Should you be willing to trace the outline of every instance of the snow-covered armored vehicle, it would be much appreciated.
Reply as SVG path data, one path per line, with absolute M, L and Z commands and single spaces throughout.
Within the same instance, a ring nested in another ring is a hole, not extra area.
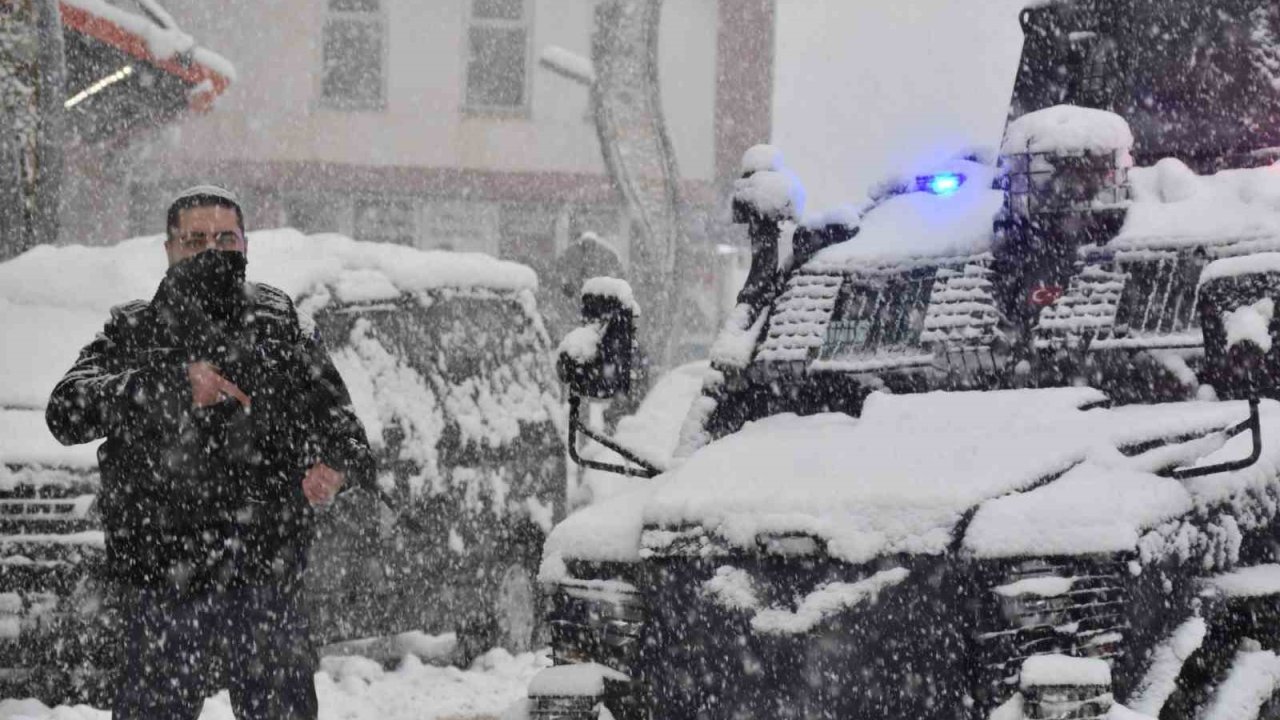
M 682 458 L 666 469 L 618 447 L 635 489 L 574 513 L 551 532 L 540 575 L 552 589 L 553 667 L 530 685 L 530 714 L 539 718 L 1252 718 L 1280 713 L 1280 373 L 1274 302 L 1280 287 L 1280 177 L 1267 152 L 1276 124 L 1247 121 L 1268 115 L 1276 89 L 1231 96 L 1241 107 L 1195 100 L 1185 82 L 1222 58 L 1208 57 L 1179 77 L 1169 59 L 1210 52 L 1187 25 L 1228 36 L 1231 63 L 1253 43 L 1248 67 L 1265 72 L 1278 12 L 1272 3 L 1040 2 L 1022 16 L 1028 39 L 998 168 L 965 158 L 934 175 L 886 185 L 858 215 L 801 222 L 777 153 L 762 147 L 747 154 L 734 198 L 735 216 L 750 226 L 754 264 L 738 306 L 712 353 L 713 371 L 684 425 Z M 624 388 L 626 295 L 597 282 L 583 311 L 588 322 L 562 345 L 562 374 L 576 395 L 604 396 Z M 1164 26 L 1191 43 L 1161 53 L 1129 47 Z
M 250 233 L 250 276 L 287 290 L 319 327 L 374 446 L 378 462 L 378 489 L 352 490 L 321 515 L 307 575 L 316 640 L 376 656 L 423 649 L 422 633 L 457 633 L 460 654 L 473 655 L 491 647 L 528 648 L 538 628 L 537 557 L 546 533 L 565 513 L 565 470 L 562 410 L 548 340 L 532 298 L 537 280 L 529 268 L 474 254 L 433 252 L 286 230 Z M 94 447 L 59 447 L 45 428 L 43 407 L 52 385 L 104 321 L 111 305 L 151 293 L 165 269 L 161 239 L 150 236 L 111 247 L 39 247 L 0 266 L 0 559 L 0 695 L 59 701 L 91 700 L 109 677 L 111 599 L 97 579 L 104 540 L 95 507 L 98 484 Z

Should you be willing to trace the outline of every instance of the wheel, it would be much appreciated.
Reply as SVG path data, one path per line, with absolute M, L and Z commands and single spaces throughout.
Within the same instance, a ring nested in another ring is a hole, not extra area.
M 544 600 L 536 579 L 542 536 L 542 532 L 525 529 L 515 534 L 518 539 L 506 545 L 510 549 L 495 560 L 484 607 L 477 610 L 476 614 L 464 620 L 458 631 L 458 645 L 454 659 L 460 666 L 467 666 L 488 650 L 500 647 L 512 653 L 528 652 L 548 644 L 549 635 L 543 615 Z
M 504 570 L 500 578 L 493 608 L 493 618 L 496 631 L 495 645 L 505 648 L 513 653 L 526 652 L 534 649 L 536 629 L 539 624 L 537 594 L 535 579 L 529 569 L 522 563 L 513 563 Z
M 1214 605 L 1205 614 L 1208 627 L 1203 643 L 1186 660 L 1177 679 L 1177 687 L 1159 712 L 1160 720 L 1188 720 L 1205 717 L 1223 717 L 1276 720 L 1280 711 L 1280 644 L 1277 640 L 1273 619 L 1280 608 L 1280 594 L 1271 593 L 1255 595 L 1232 595 L 1216 598 Z M 1248 568 L 1236 572 L 1243 575 Z

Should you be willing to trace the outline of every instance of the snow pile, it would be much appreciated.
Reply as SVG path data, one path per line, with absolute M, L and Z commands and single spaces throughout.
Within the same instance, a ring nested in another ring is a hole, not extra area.
M 1108 245 L 1116 249 L 1192 246 L 1203 244 L 1246 243 L 1239 251 L 1253 253 L 1280 248 L 1280 169 L 1275 166 L 1247 169 L 1225 170 L 1209 176 L 1198 176 L 1177 159 L 1165 159 L 1151 167 L 1132 168 L 1128 171 L 1133 199 L 1121 231 Z M 1247 266 L 1259 255 L 1254 254 L 1240 262 Z M 1260 266 L 1274 266 L 1274 261 L 1259 259 Z
M 1269 352 L 1272 346 L 1272 340 L 1269 328 L 1274 316 L 1275 304 L 1271 298 L 1266 298 L 1251 305 L 1240 307 L 1225 314 L 1223 319 L 1227 338 L 1227 347 L 1230 348 L 1245 342 L 1251 343 L 1264 353 Z
M 1084 432 L 1087 424 L 1073 419 L 1079 406 L 1102 399 L 1101 394 L 1087 388 L 1029 392 L 933 393 L 911 396 L 873 395 L 867 402 L 860 420 L 837 414 L 803 417 L 780 415 L 749 424 L 739 432 L 708 445 L 672 472 L 644 511 L 647 523 L 664 527 L 702 525 L 737 546 L 752 547 L 759 533 L 802 532 L 827 540 L 829 553 L 854 564 L 891 552 L 939 553 L 949 544 L 951 529 L 965 510 L 982 499 L 1014 490 L 1056 471 L 1066 469 L 1084 450 L 1075 443 L 1063 441 L 1064 423 L 1076 426 L 1064 432 Z M 1006 452 L 1010 446 L 1023 449 L 1017 455 Z
M 1099 659 L 1074 657 L 1062 655 L 1035 655 L 1023 661 L 1020 677 L 1020 686 L 1023 690 L 1034 687 L 1067 685 L 1084 686 L 1109 686 L 1111 682 L 1111 669 L 1106 661 Z
M 1237 559 L 1242 530 L 1266 525 L 1274 515 L 1277 468 L 1280 464 L 1280 448 L 1266 442 L 1258 463 L 1239 471 L 1177 481 L 1153 474 L 1168 466 L 1195 466 L 1237 460 L 1250 454 L 1251 440 L 1247 432 L 1226 440 L 1218 431 L 1249 417 L 1245 402 L 1195 402 L 1187 403 L 1128 406 L 1087 414 L 1110 427 L 1111 443 L 1094 447 L 1086 461 L 1041 488 L 985 502 L 975 515 L 964 538 L 965 549 L 979 556 L 1002 557 L 1038 554 L 1123 551 L 1138 548 L 1145 561 L 1173 554 L 1184 562 L 1198 556 L 1206 569 L 1232 565 Z M 1140 434 L 1153 438 L 1192 437 L 1128 457 L 1115 450 L 1121 444 L 1141 443 Z M 1280 423 L 1280 405 L 1266 400 L 1259 408 L 1264 437 Z M 1221 515 L 1199 520 L 1186 515 L 1192 508 L 1221 510 Z
M 733 199 L 751 206 L 763 216 L 782 218 L 798 218 L 803 215 L 805 203 L 805 191 L 797 176 L 784 166 L 781 153 L 778 149 L 767 145 L 758 145 L 749 149 L 742 158 L 742 177 L 734 181 Z
M 641 549 L 636 548 L 642 529 L 701 528 L 732 547 L 755 548 L 761 534 L 803 534 L 825 542 L 830 556 L 855 564 L 893 553 L 938 554 L 946 551 L 967 511 L 978 508 L 962 539 L 965 551 L 982 557 L 1142 550 L 1146 554 L 1210 552 L 1206 567 L 1231 563 L 1240 535 L 1235 519 L 1224 517 L 1213 537 L 1198 538 L 1181 524 L 1194 507 L 1238 507 L 1239 525 L 1266 523 L 1270 517 L 1264 494 L 1274 489 L 1274 468 L 1280 461 L 1280 446 L 1268 448 L 1259 464 L 1245 470 L 1181 482 L 1153 473 L 1169 465 L 1216 462 L 1248 454 L 1247 433 L 1224 443 L 1219 431 L 1248 415 L 1245 403 L 1198 402 L 1080 411 L 1104 396 L 1089 388 L 870 396 L 860 420 L 837 414 L 803 417 L 780 415 L 747 424 L 741 431 L 703 447 L 672 471 L 574 515 L 556 528 L 546 546 L 545 577 L 552 578 L 567 558 L 632 562 L 650 550 L 661 552 L 673 533 L 647 532 Z M 1185 438 L 1128 457 L 1117 448 L 1168 438 Z M 1280 404 L 1263 403 L 1264 432 L 1280 419 Z
M 1122 117 L 1107 111 L 1068 105 L 1059 105 L 1026 114 L 1012 121 L 1007 127 L 1001 153 L 1007 155 L 1022 153 L 1036 153 L 1047 152 L 1065 154 L 1077 154 L 1084 151 L 1096 152 L 1127 151 L 1132 148 L 1134 139 L 1128 124 Z
M 1230 598 L 1245 598 L 1269 596 L 1280 594 L 1280 564 L 1266 564 L 1241 569 L 1211 578 L 1209 583 Z
M 1138 689 L 1126 702 L 1132 710 L 1154 718 L 1158 716 L 1165 703 L 1177 688 L 1177 681 L 1185 662 L 1202 644 L 1207 634 L 1207 624 L 1203 618 L 1193 617 L 1180 625 L 1168 639 L 1158 645 L 1152 652 L 1150 666 Z
M 1137 546 L 1141 531 L 1190 511 L 1193 506 L 1191 497 L 1178 481 L 1144 472 L 1111 468 L 1092 462 L 1085 462 L 1073 468 L 1060 478 L 1039 489 L 992 500 L 982 505 L 965 535 L 964 548 L 980 557 L 1036 556 L 1058 554 L 1103 553 L 1131 549 Z
M 604 276 L 587 279 L 584 283 L 581 292 L 582 297 L 593 295 L 613 298 L 619 302 L 624 308 L 629 309 L 637 318 L 641 313 L 641 308 L 635 299 L 633 291 L 629 283 L 625 280 Z
M 413 656 L 406 656 L 395 670 L 386 670 L 378 663 L 359 657 L 325 657 L 315 678 L 321 717 L 349 720 L 442 720 L 464 718 L 496 717 L 506 708 L 524 698 L 528 683 L 551 662 L 546 652 L 512 655 L 503 650 L 496 649 L 479 658 L 470 669 L 425 665 Z M 0 703 L 0 720 L 110 720 L 111 712 L 84 706 L 50 708 L 35 700 L 2 699 Z M 223 692 L 206 701 L 200 720 L 234 720 L 228 693 Z
M 861 219 L 861 231 L 851 240 L 819 251 L 805 266 L 808 271 L 839 271 L 852 265 L 910 261 L 918 258 L 961 257 L 981 254 L 990 250 L 993 238 L 993 221 L 1003 206 L 1004 194 L 991 188 L 995 173 L 992 167 L 968 161 L 956 161 L 945 170 L 965 175 L 966 181 L 951 195 L 937 195 L 927 192 L 910 192 L 891 196 L 865 213 Z
M 1201 717 L 1205 720 L 1252 720 L 1259 717 L 1260 710 L 1280 688 L 1280 658 L 1273 652 L 1259 649 L 1255 643 L 1244 643 L 1254 647 L 1244 648 L 1238 653 L 1226 679 L 1215 691 L 1209 706 Z

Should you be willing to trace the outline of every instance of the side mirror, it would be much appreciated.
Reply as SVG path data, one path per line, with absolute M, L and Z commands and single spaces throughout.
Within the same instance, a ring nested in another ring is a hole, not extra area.
M 1280 347 L 1274 347 L 1279 329 L 1275 311 L 1275 299 L 1280 297 L 1280 254 L 1276 254 L 1276 263 L 1256 262 L 1263 256 L 1251 256 L 1217 261 L 1204 268 L 1199 283 L 1197 307 L 1205 348 L 1205 379 L 1213 386 L 1221 398 L 1238 399 L 1265 397 L 1280 397 Z
M 1186 479 L 1243 469 L 1256 463 L 1261 456 L 1262 444 L 1259 396 L 1277 397 L 1279 370 L 1273 348 L 1276 331 L 1274 298 L 1280 295 L 1280 254 L 1225 259 L 1213 262 L 1202 271 L 1198 286 L 1197 307 L 1205 348 L 1204 378 L 1216 389 L 1219 396 L 1226 399 L 1245 399 L 1249 401 L 1250 417 L 1222 433 L 1228 439 L 1248 430 L 1250 434 L 1252 449 L 1248 457 L 1216 464 L 1177 468 L 1171 470 L 1171 477 Z
M 639 310 L 628 282 L 614 278 L 598 277 L 587 281 L 582 288 L 582 324 L 566 336 L 559 347 L 558 372 L 561 381 L 568 385 L 572 395 L 601 399 L 630 394 L 635 350 L 635 325 Z
M 629 285 L 624 281 L 607 277 L 596 277 L 585 282 L 582 291 L 582 325 L 568 334 L 559 346 L 558 373 L 561 381 L 569 386 L 569 451 L 571 459 L 581 466 L 634 477 L 652 477 L 662 472 L 659 468 L 613 440 L 593 430 L 581 421 L 582 397 L 605 399 L 630 393 L 635 347 L 635 323 L 639 310 Z M 612 450 L 630 464 L 624 465 L 588 460 L 578 453 L 578 432 Z

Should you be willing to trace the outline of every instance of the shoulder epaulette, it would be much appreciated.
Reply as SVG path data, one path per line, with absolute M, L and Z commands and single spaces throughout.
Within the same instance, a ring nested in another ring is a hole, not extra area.
M 292 299 L 288 294 L 278 288 L 262 283 L 252 283 L 252 295 L 256 308 L 256 312 L 259 317 L 270 318 L 269 322 L 275 324 L 282 329 L 287 328 L 286 333 L 291 336 L 300 334 L 299 317 Z
M 257 304 L 282 311 L 292 311 L 294 303 L 288 294 L 276 287 L 263 283 L 252 283 L 253 295 Z
M 136 317 L 146 311 L 150 308 L 150 302 L 139 299 L 116 305 L 110 308 L 110 315 L 113 320 L 117 321 Z

